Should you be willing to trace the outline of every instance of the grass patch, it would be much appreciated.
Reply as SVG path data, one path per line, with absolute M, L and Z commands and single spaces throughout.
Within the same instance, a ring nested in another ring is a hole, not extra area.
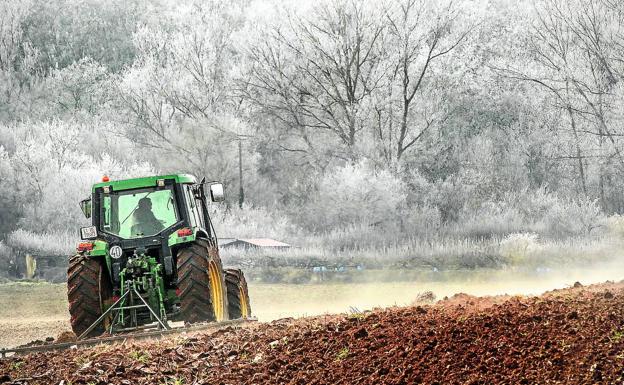
M 129 357 L 134 360 L 140 362 L 144 364 L 148 363 L 151 358 L 149 354 L 145 352 L 141 351 L 134 351 L 130 352 Z
M 624 330 L 619 329 L 615 329 L 617 330 L 614 330 L 610 338 L 611 341 L 615 343 L 619 342 L 623 337 L 624 339 Z
M 337 353 L 336 358 L 337 361 L 341 361 L 349 357 L 349 349 L 346 347 L 344 347 Z
M 183 379 L 177 378 L 172 378 L 174 379 L 169 379 L 159 385 L 183 385 L 184 383 Z

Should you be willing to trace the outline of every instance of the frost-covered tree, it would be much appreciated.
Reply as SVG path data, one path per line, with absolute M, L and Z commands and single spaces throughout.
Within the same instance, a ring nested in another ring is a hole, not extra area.
M 81 217 L 76 202 L 86 196 L 89 185 L 106 173 L 119 177 L 172 172 L 188 172 L 225 182 L 232 205 L 241 175 L 246 198 L 242 209 L 219 211 L 225 224 L 241 219 L 240 232 L 260 231 L 263 215 L 281 219 L 271 234 L 302 228 L 308 233 L 348 234 L 353 244 L 365 237 L 372 243 L 436 234 L 463 236 L 503 235 L 515 231 L 535 231 L 555 237 L 589 233 L 604 213 L 624 213 L 624 151 L 622 137 L 624 94 L 624 8 L 619 0 L 475 0 L 439 1 L 409 0 L 233 1 L 156 1 L 0 0 L 0 240 L 19 227 L 23 234 L 72 228 Z M 579 216 L 581 225 L 570 224 L 572 216 Z
M 445 122 L 452 110 L 447 94 L 452 88 L 456 91 L 462 80 L 461 65 L 457 65 L 461 52 L 476 24 L 466 13 L 466 7 L 455 1 L 432 2 L 423 0 L 405 0 L 393 2 L 389 2 L 385 11 L 385 20 L 387 35 L 384 46 L 384 65 L 387 69 L 384 91 L 377 94 L 375 105 L 375 139 L 379 144 L 383 158 L 390 162 L 400 161 L 405 152 L 411 150 L 429 131 Z
M 0 146 L 0 161 L 3 167 L 0 182 L 0 191 L 4 192 L 3 205 L 14 215 L 20 227 L 28 231 L 41 232 L 68 231 L 85 222 L 77 203 L 89 195 L 91 185 L 99 181 L 104 174 L 114 178 L 151 175 L 155 171 L 145 162 L 127 162 L 123 164 L 104 153 L 97 159 L 87 153 L 83 146 L 83 132 L 88 132 L 83 125 L 58 121 L 52 121 L 44 123 L 21 123 L 9 127 L 13 134 L 13 145 L 10 149 Z
M 233 35 L 240 26 L 241 11 L 234 5 L 213 1 L 205 3 L 196 3 L 176 9 L 174 15 L 160 21 L 172 24 L 153 23 L 138 30 L 134 38 L 138 53 L 137 59 L 129 69 L 123 73 L 117 84 L 117 102 L 112 113 L 120 124 L 119 132 L 137 144 L 149 159 L 159 163 L 163 170 L 188 171 L 232 184 L 235 174 L 238 141 L 249 136 L 247 123 L 240 110 L 241 102 L 234 94 L 233 78 L 236 73 L 237 51 L 233 44 Z
M 371 167 L 362 162 L 355 165 L 348 165 L 334 169 L 323 177 L 319 183 L 318 191 L 314 192 L 305 220 L 312 227 L 320 231 L 343 228 L 354 225 L 360 225 L 383 228 L 389 226 L 394 229 L 398 224 L 401 211 L 405 204 L 406 196 L 406 187 L 404 183 L 389 172 L 385 170 L 374 171 Z
M 384 76 L 383 49 L 386 28 L 382 22 L 383 4 L 375 2 L 353 1 L 323 1 L 304 14 L 293 9 L 283 15 L 284 20 L 268 26 L 252 43 L 248 50 L 250 69 L 243 79 L 242 89 L 245 97 L 263 114 L 273 122 L 272 127 L 278 140 L 270 144 L 277 151 L 290 152 L 313 166 L 322 167 L 332 158 L 349 161 L 357 160 L 360 155 L 358 148 L 362 141 L 365 130 L 370 129 L 371 109 L 371 96 L 379 86 Z

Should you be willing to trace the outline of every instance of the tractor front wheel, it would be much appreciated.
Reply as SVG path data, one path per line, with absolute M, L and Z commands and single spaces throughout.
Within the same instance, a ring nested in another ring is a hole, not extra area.
M 229 308 L 229 313 L 230 319 L 249 318 L 251 315 L 251 310 L 247 284 L 246 280 L 243 273 L 240 269 L 225 269 L 225 275 Z
M 106 270 L 102 262 L 98 259 L 90 258 L 82 254 L 78 254 L 70 258 L 68 270 L 68 279 L 67 283 L 70 318 L 71 326 L 74 333 L 78 337 L 92 325 L 104 312 L 107 305 L 109 306 L 112 298 L 112 287 Z M 105 331 L 105 326 L 101 324 L 89 333 L 89 337 L 100 335 Z
M 216 247 L 212 247 L 207 240 L 198 239 L 187 247 L 180 250 L 177 256 L 178 286 L 178 294 L 180 301 L 180 316 L 187 323 L 207 322 L 228 320 L 228 306 L 223 268 Z

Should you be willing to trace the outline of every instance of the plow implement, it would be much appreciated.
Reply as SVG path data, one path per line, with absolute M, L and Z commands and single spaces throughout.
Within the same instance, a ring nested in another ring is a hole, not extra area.
M 195 324 L 188 326 L 175 326 L 165 329 L 157 323 L 150 325 L 145 325 L 142 330 L 132 332 L 86 339 L 69 342 L 55 343 L 33 346 L 0 349 L 0 357 L 3 358 L 10 356 L 28 354 L 37 352 L 54 351 L 94 346 L 98 345 L 146 339 L 156 339 L 172 335 L 202 331 L 213 331 L 231 327 L 236 329 L 257 321 L 256 317 L 255 318 L 241 319 Z

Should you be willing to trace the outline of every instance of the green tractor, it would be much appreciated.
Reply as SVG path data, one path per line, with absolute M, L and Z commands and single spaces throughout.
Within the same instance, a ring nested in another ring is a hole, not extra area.
M 84 215 L 92 220 L 92 226 L 80 228 L 82 241 L 77 248 L 77 254 L 70 258 L 68 273 L 68 298 L 72 329 L 79 338 L 95 336 L 107 331 L 111 333 L 154 326 L 169 329 L 169 321 L 190 323 L 222 321 L 250 317 L 251 312 L 246 281 L 242 271 L 235 269 L 223 269 L 218 249 L 217 238 L 208 214 L 205 186 L 209 186 L 210 199 L 215 203 L 224 200 L 222 184 L 199 182 L 191 175 L 179 174 L 113 181 L 106 177 L 92 187 L 92 196 L 80 203 Z

